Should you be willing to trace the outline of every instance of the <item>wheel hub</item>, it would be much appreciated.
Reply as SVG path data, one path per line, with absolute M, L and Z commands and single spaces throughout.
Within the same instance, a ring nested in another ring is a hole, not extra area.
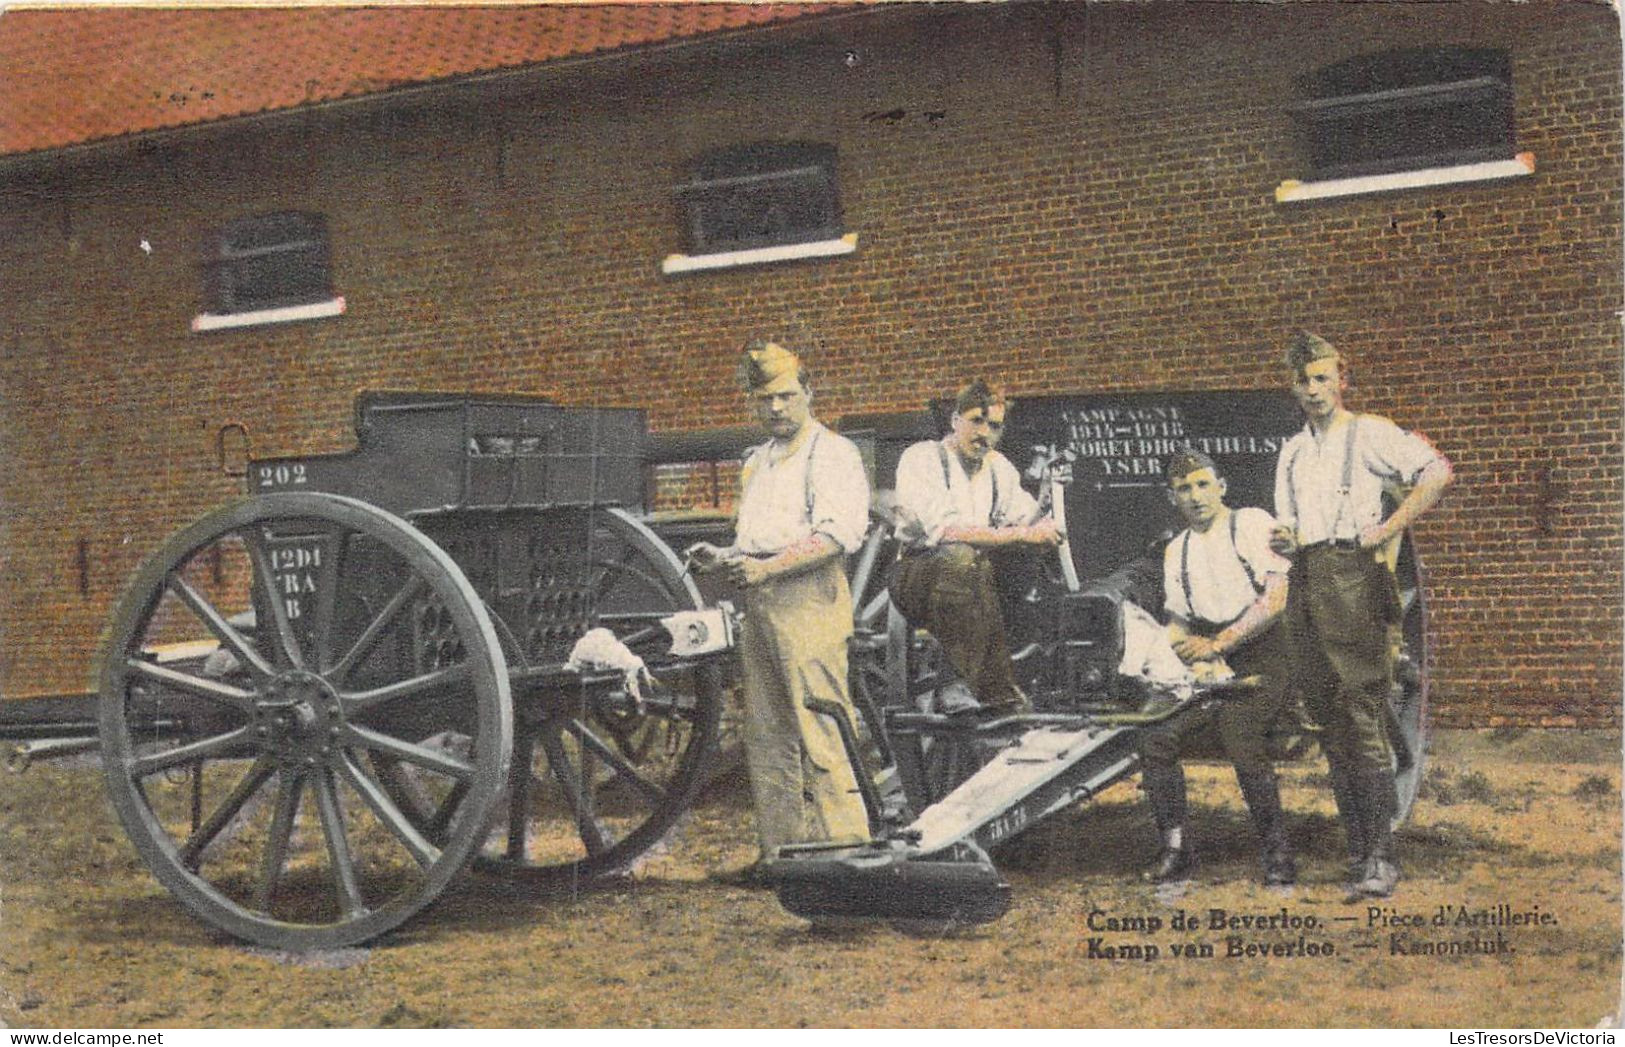
M 344 720 L 342 706 L 336 691 L 319 675 L 299 670 L 283 672 L 269 680 L 255 697 L 253 723 L 255 736 L 264 749 L 285 762 L 313 765 L 330 757 L 342 734 Z

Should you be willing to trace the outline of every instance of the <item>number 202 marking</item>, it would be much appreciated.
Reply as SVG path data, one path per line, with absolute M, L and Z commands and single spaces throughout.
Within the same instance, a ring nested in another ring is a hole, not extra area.
M 305 484 L 307 481 L 305 464 L 300 463 L 272 466 L 260 466 L 258 470 L 260 487 L 275 487 Z

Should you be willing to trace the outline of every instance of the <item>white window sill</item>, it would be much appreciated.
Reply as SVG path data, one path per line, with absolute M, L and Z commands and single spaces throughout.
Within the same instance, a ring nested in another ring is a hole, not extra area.
M 837 239 L 775 246 L 754 249 L 693 256 L 677 254 L 667 256 L 661 263 L 661 272 L 666 275 L 688 272 L 719 269 L 794 260 L 836 256 L 854 253 L 858 234 L 848 233 Z
M 340 296 L 327 301 L 230 314 L 200 314 L 191 321 L 191 331 L 200 332 L 250 326 L 281 323 L 329 317 L 343 314 L 346 310 L 346 300 Z
M 1283 181 L 1275 190 L 1276 203 L 1290 203 L 1354 195 L 1371 194 L 1406 189 L 1521 177 L 1533 174 L 1535 167 L 1534 153 L 1524 151 L 1512 159 L 1315 182 Z

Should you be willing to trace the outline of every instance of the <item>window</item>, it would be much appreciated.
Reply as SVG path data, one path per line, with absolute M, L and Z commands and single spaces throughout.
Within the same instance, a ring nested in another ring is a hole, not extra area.
M 834 147 L 811 143 L 755 143 L 718 150 L 702 157 L 693 165 L 690 181 L 676 188 L 684 219 L 685 247 L 691 255 L 709 255 L 840 239 L 843 231 L 836 187 Z
M 1308 99 L 1293 108 L 1309 178 L 1317 180 L 1343 179 L 1496 161 L 1510 161 L 1515 154 L 1510 62 L 1505 51 L 1437 48 L 1390 51 L 1355 57 L 1317 72 L 1303 85 Z
M 238 219 L 221 228 L 212 245 L 211 257 L 205 262 L 206 313 L 218 315 L 241 314 L 326 302 L 333 299 L 326 224 L 321 215 L 298 212 L 277 212 Z

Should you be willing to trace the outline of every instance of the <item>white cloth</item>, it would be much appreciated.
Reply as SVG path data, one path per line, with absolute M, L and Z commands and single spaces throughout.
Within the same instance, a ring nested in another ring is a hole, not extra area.
M 1308 426 L 1285 443 L 1276 462 L 1275 511 L 1281 523 L 1296 527 L 1299 543 L 1306 545 L 1328 540 L 1356 538 L 1361 530 L 1382 521 L 1381 499 L 1385 483 L 1412 483 L 1423 468 L 1442 457 L 1424 437 L 1401 429 L 1382 416 L 1360 414 L 1354 442 L 1354 461 L 1346 499 L 1341 490 L 1348 426 L 1355 416 L 1350 413 L 1317 437 Z
M 896 493 L 899 516 L 898 535 L 906 544 L 929 547 L 939 545 L 944 530 L 950 526 L 1019 526 L 1031 523 L 1038 514 L 1038 503 L 1021 485 L 1021 476 L 1009 460 L 996 450 L 989 452 L 974 476 L 967 476 L 958 455 L 945 440 L 923 441 L 906 448 L 897 466 Z M 946 483 L 943 466 L 943 451 L 948 463 Z M 995 477 L 998 497 L 994 505 Z
M 1124 649 L 1118 672 L 1123 675 L 1143 679 L 1183 700 L 1192 694 L 1194 678 L 1191 670 L 1174 651 L 1166 628 L 1149 613 L 1131 601 L 1121 603 Z
M 1258 596 L 1242 559 L 1250 566 L 1259 586 L 1263 586 L 1269 574 L 1286 574 L 1291 564 L 1269 548 L 1269 537 L 1276 521 L 1262 509 L 1248 507 L 1232 510 L 1236 523 L 1233 547 L 1230 515 L 1216 519 L 1204 534 L 1189 529 L 1173 539 L 1165 548 L 1164 564 L 1165 611 L 1184 620 L 1200 619 L 1213 624 L 1227 624 L 1242 615 Z M 1190 590 L 1187 598 L 1184 582 L 1187 576 Z
M 829 536 L 848 554 L 861 547 L 867 529 L 870 489 L 861 454 L 852 442 L 809 419 L 783 459 L 773 462 L 774 443 L 762 444 L 747 454 L 741 476 L 742 491 L 737 513 L 736 544 L 742 552 L 752 555 L 773 555 L 817 532 Z

